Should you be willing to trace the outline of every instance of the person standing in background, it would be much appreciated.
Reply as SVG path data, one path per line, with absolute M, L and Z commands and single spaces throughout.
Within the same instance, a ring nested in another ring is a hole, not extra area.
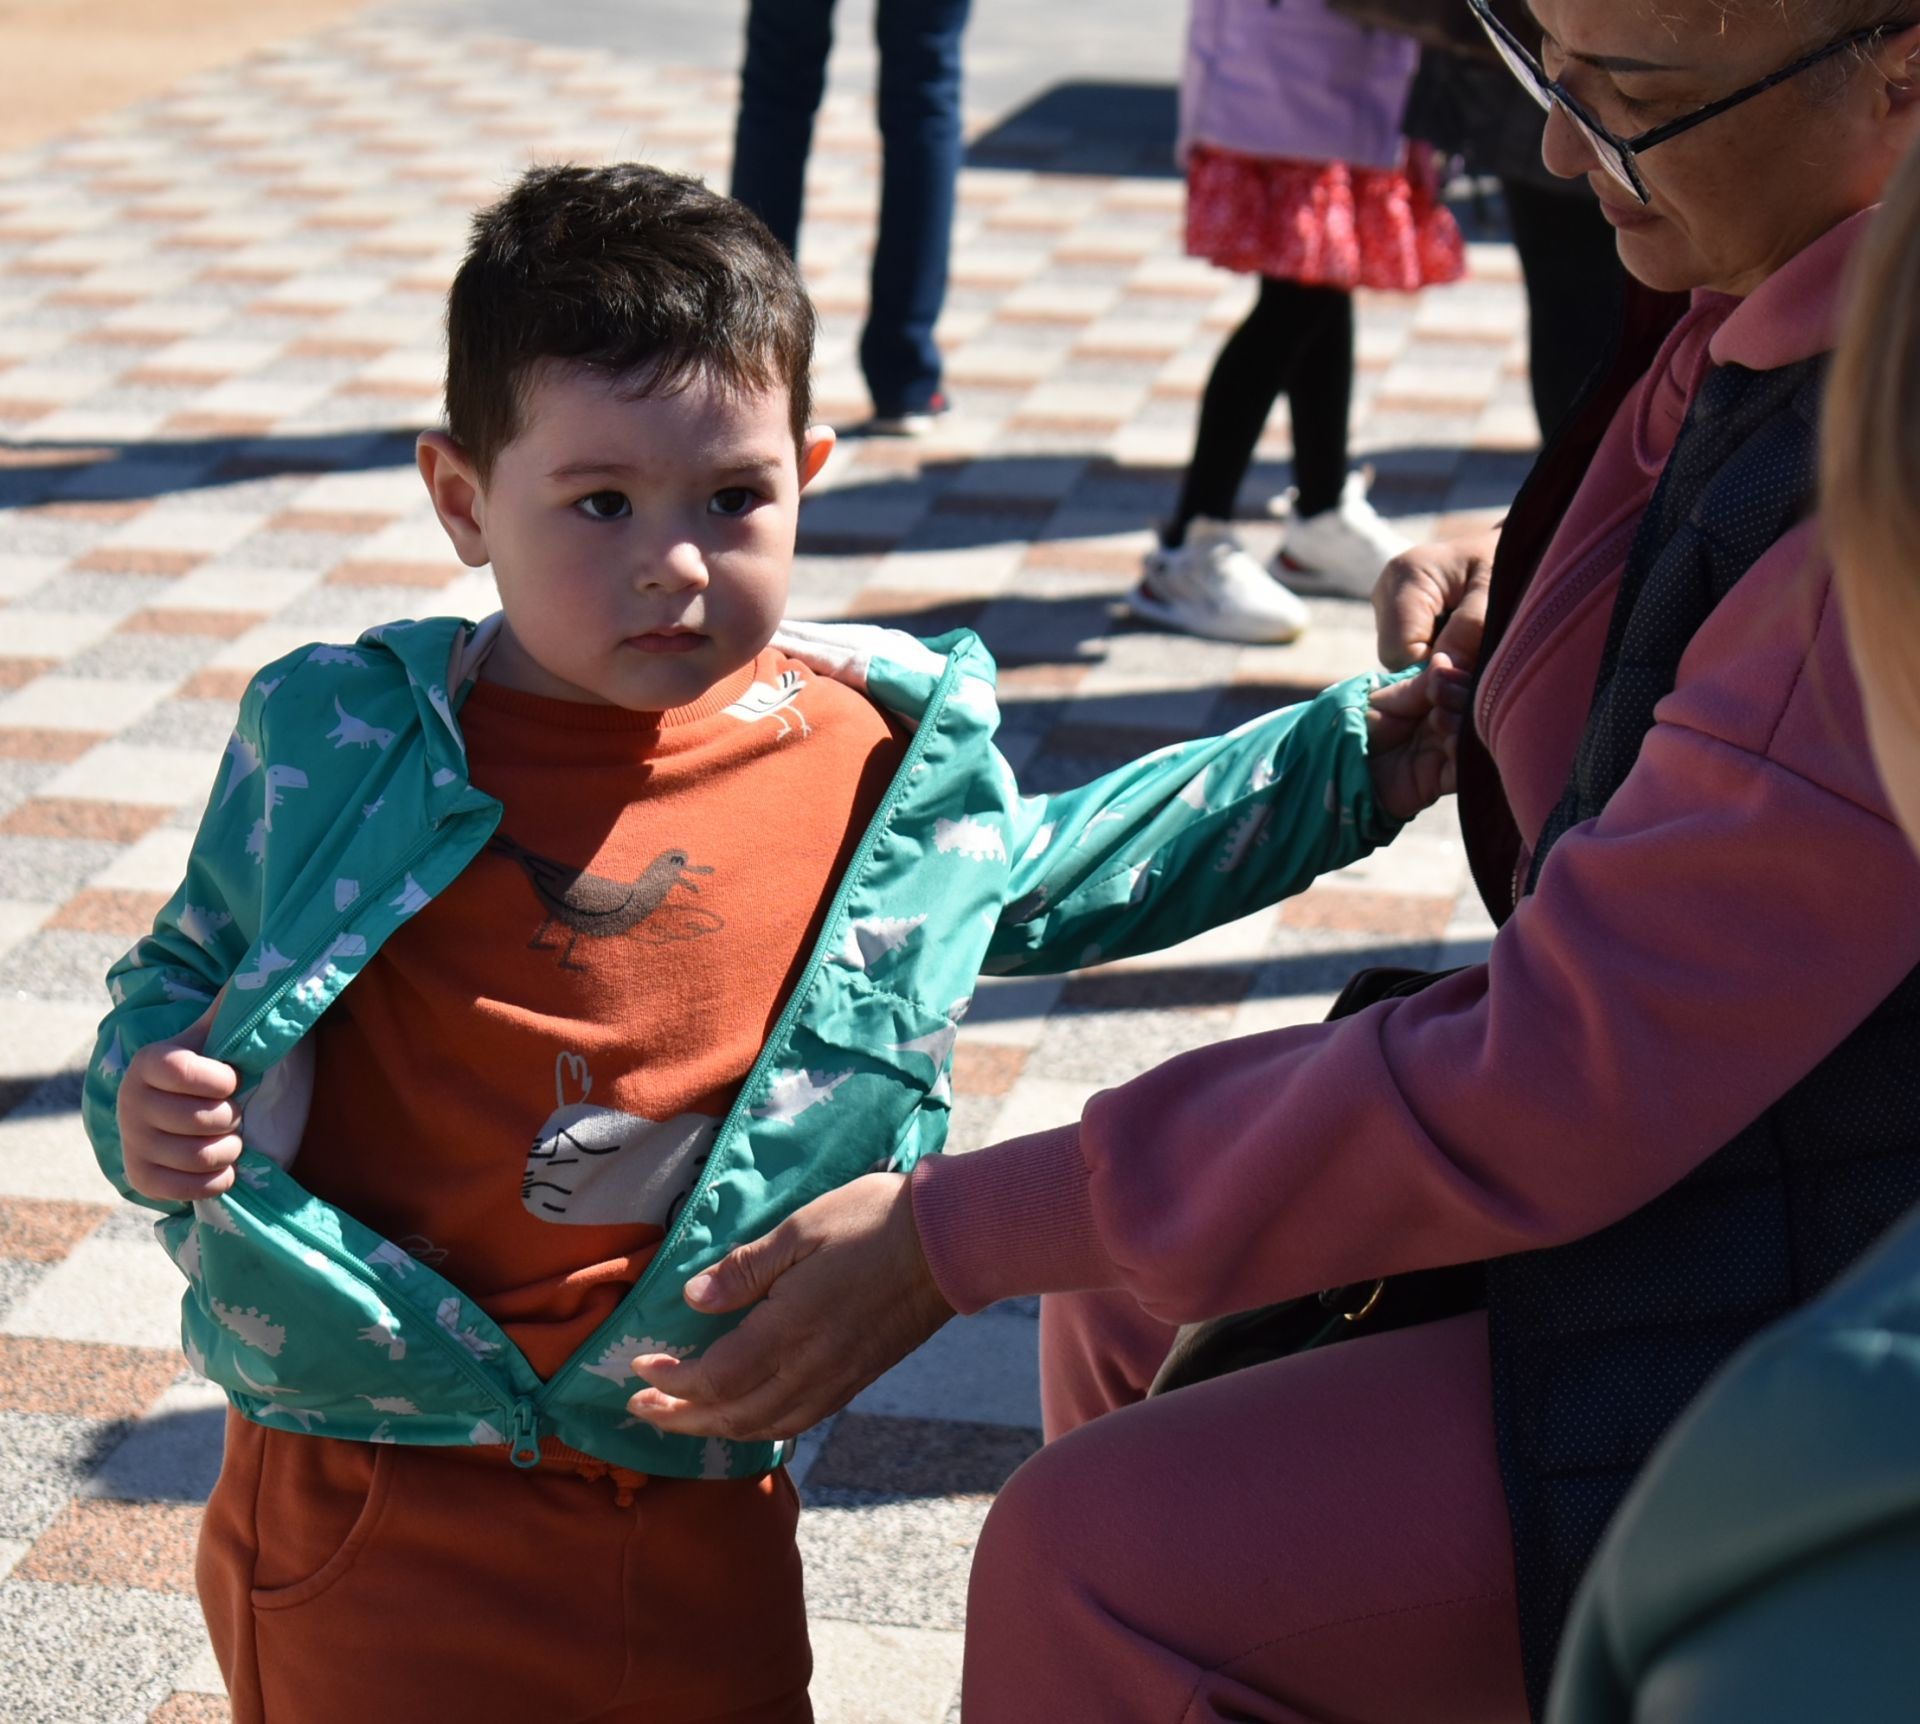
M 1305 627 L 1305 607 L 1243 548 L 1230 525 L 1235 499 L 1273 404 L 1284 390 L 1292 418 L 1295 492 L 1279 564 L 1327 589 L 1365 597 L 1387 561 L 1408 546 L 1370 507 L 1365 476 L 1348 472 L 1348 422 L 1354 366 L 1353 289 L 1405 291 L 1457 279 L 1465 270 L 1460 230 L 1439 203 L 1430 152 L 1406 146 L 1400 120 L 1419 54 L 1412 41 L 1352 24 L 1319 0 L 1193 0 L 1181 101 L 1180 151 L 1188 173 L 1187 252 L 1260 279 L 1258 299 L 1214 361 L 1178 505 L 1128 602 L 1137 617 L 1204 636 L 1235 641 L 1289 641 Z
M 878 115 L 883 144 L 882 192 L 868 313 L 858 353 L 875 411 L 861 430 L 873 435 L 923 435 L 948 408 L 934 331 L 946 293 L 956 183 L 962 153 L 961 44 L 971 0 L 876 0 L 875 33 L 879 56 Z M 788 252 L 796 256 L 806 167 L 831 44 L 834 0 L 750 0 L 730 193 L 760 216 Z

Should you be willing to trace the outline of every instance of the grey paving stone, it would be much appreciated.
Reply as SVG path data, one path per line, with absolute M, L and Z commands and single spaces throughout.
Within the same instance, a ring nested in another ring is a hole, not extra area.
M 55 1518 L 67 1500 L 126 1433 L 122 1423 L 49 1415 L 0 1412 L 0 1468 L 4 1468 L 8 1488 L 0 1494 L 0 1536 L 33 1539 Z
M 408 617 L 419 618 L 438 614 L 443 607 L 436 603 L 437 589 L 414 586 L 339 586 L 318 586 L 282 610 L 274 620 L 279 626 L 311 629 L 316 639 L 351 640 L 364 628 L 377 622 Z
M 226 1401 L 222 1392 L 205 1383 L 193 1380 L 177 1385 L 108 1452 L 87 1483 L 88 1494 L 122 1500 L 205 1503 L 217 1478 L 222 1464 Z
M 906 1499 L 869 1492 L 809 1488 L 799 1528 L 799 1543 L 805 1564 L 808 1611 L 817 1617 L 914 1627 L 956 1629 L 964 1627 L 966 1586 L 973 1548 L 991 1501 L 986 1495 Z
M 131 942 L 125 936 L 42 929 L 0 955 L 0 997 L 15 991 L 47 999 L 97 1001 L 105 1008 L 104 976 L 108 968 L 126 951 Z M 0 872 L 4 867 L 4 847 L 0 847 Z
M 218 751 L 226 745 L 236 716 L 234 704 L 228 701 L 175 699 L 163 701 L 118 737 L 126 744 Z M 190 809 L 197 819 L 199 808 Z
M 179 681 L 191 675 L 218 652 L 225 642 L 214 636 L 131 632 L 111 635 L 63 662 L 61 675 L 86 678 Z
M 157 1245 L 152 1231 L 158 1212 L 130 1202 L 119 1202 L 94 1230 L 93 1237 L 105 1239 L 136 1240 Z
M 5 522 L 5 547 L 10 555 L 68 558 L 82 554 L 103 539 L 112 528 L 97 523 L 9 513 Z M 3 499 L 14 509 L 62 496 L 75 475 L 74 469 L 50 469 L 33 472 L 9 488 Z M 49 582 L 13 600 L 14 606 L 22 605 L 55 582 Z M 41 604 L 32 608 L 91 608 Z
M 120 853 L 121 846 L 107 842 L 71 839 L 12 837 L 0 839 L 0 897 L 54 903 L 65 900 Z
M 836 1472 L 850 1445 L 857 1441 L 868 1415 L 888 1415 L 886 1422 L 903 1419 L 944 1421 L 931 1440 L 931 1451 L 960 1442 L 989 1443 L 992 1431 L 1012 1426 L 1023 1434 L 1040 1426 L 1038 1323 L 1032 1316 L 1000 1308 L 949 1322 L 922 1346 L 861 1393 L 851 1405 L 852 1429 L 837 1428 L 818 1483 L 880 1488 L 870 1468 L 852 1467 L 843 1478 Z M 974 1457 L 975 1480 L 968 1488 L 996 1490 L 1007 1468 L 994 1472 L 1001 1462 Z M 943 1491 L 963 1488 L 951 1477 L 957 1462 L 949 1459 L 938 1484 Z M 972 1424 L 974 1432 L 963 1435 L 949 1428 L 956 1423 Z M 911 1445 L 916 1453 L 927 1453 L 930 1445 L 918 1441 Z M 983 1465 L 987 1482 L 979 1482 Z
M 155 604 L 163 597 L 170 580 L 163 576 L 81 573 L 66 571 L 16 599 L 12 608 L 33 611 L 124 615 Z M 14 549 L 38 551 L 40 547 L 16 545 Z M 89 528 L 89 543 L 95 530 Z
M 59 764 L 0 759 L 0 813 L 7 812 L 38 793 L 39 789 L 63 769 Z
M 4 1318 L 9 1309 L 50 1271 L 52 1264 L 0 1257 L 0 1318 Z
M 14 1579 L 0 1586 L 0 1666 L 8 1670 L 8 1724 L 138 1724 L 172 1689 L 174 1673 L 192 1657 L 206 1637 L 194 1599 L 137 1590 L 47 1585 Z
M 1072 1082 L 1113 1084 L 1179 1055 L 1212 1045 L 1233 1032 L 1231 1011 L 1206 1012 L 1130 1013 L 1112 1016 L 1067 1016 L 1048 1026 L 1026 1068 L 1036 1076 Z

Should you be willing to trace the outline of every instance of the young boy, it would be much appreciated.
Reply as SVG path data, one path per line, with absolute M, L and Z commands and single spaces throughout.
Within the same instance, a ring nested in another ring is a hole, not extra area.
M 677 175 L 628 166 L 537 169 L 480 218 L 449 303 L 448 431 L 420 438 L 420 473 L 461 560 L 493 568 L 503 610 L 488 622 L 408 621 L 296 652 L 260 673 L 246 695 L 181 886 L 146 939 L 116 965 L 84 1110 L 103 1168 L 122 1190 L 165 1210 L 156 1230 L 188 1279 L 183 1338 L 191 1362 L 230 1393 L 226 1459 L 201 1533 L 200 1592 L 238 1719 L 805 1720 L 809 1654 L 783 1447 L 671 1437 L 629 1414 L 636 1356 L 696 1354 L 728 1325 L 680 1297 L 690 1276 L 822 1191 L 875 1167 L 907 1168 L 944 1139 L 955 1028 L 980 971 L 1060 969 L 1169 943 L 1276 899 L 1368 850 L 1444 787 L 1451 727 L 1420 684 L 1357 680 L 1225 737 L 1164 750 L 1075 793 L 1023 800 L 993 745 L 992 661 L 964 631 L 931 644 L 867 627 L 782 625 L 801 489 L 822 469 L 833 435 L 808 423 L 813 314 L 789 258 L 742 208 Z

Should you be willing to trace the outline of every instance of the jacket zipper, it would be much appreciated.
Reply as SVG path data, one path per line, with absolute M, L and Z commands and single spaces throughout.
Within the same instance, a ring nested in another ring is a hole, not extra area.
M 768 1064 L 784 1045 L 826 959 L 832 935 L 853 892 L 930 742 L 951 690 L 961 673 L 957 658 L 950 658 L 885 798 L 844 873 L 809 961 L 714 1139 L 715 1151 L 730 1139 Z M 533 1409 L 543 1412 L 550 1396 L 574 1375 L 573 1361 L 587 1354 L 623 1323 L 626 1309 L 664 1268 L 714 1178 L 717 1155 L 710 1155 L 675 1224 L 630 1292 L 532 1400 Z
M 1491 718 L 1505 688 L 1517 668 L 1547 632 L 1556 626 L 1568 610 L 1584 599 L 1623 554 L 1618 542 L 1625 538 L 1629 546 L 1640 522 L 1634 515 L 1617 524 L 1530 618 L 1524 631 L 1500 645 L 1496 670 L 1479 697 L 1478 707 L 1482 720 Z

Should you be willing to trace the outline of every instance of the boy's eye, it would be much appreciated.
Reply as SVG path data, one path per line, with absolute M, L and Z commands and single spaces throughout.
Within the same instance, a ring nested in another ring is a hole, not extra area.
M 756 500 L 756 494 L 746 487 L 729 487 L 715 493 L 709 503 L 709 512 L 727 517 L 737 517 L 746 513 Z
M 602 490 L 590 494 L 578 500 L 573 507 L 593 520 L 613 520 L 623 518 L 631 513 L 630 503 L 623 493 L 612 490 Z

